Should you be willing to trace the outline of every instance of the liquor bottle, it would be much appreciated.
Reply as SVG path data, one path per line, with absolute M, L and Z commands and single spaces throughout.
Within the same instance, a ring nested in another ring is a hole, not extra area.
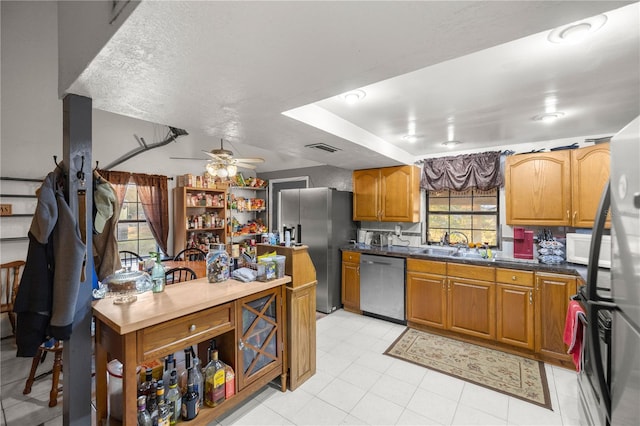
M 204 378 L 201 362 L 195 351 L 191 347 L 192 355 L 193 367 L 192 369 L 194 390 L 198 393 L 199 400 L 198 402 L 200 407 L 204 404 L 204 391 L 205 387 Z
M 137 426 L 152 426 L 152 422 L 150 414 L 146 411 L 146 396 L 142 395 L 138 397 L 137 404 L 138 408 L 137 419 Z
M 190 347 L 184 350 L 185 362 L 185 370 L 181 371 L 178 379 L 178 387 L 182 396 L 187 391 L 188 378 L 189 374 L 193 374 L 188 371 L 192 368 L 191 353 Z
M 173 354 L 169 354 L 165 359 L 165 365 L 162 380 L 165 385 L 165 395 L 169 394 L 168 393 L 170 382 L 171 372 L 176 370 L 176 361 Z
M 145 396 L 145 406 L 146 404 L 146 398 L 148 397 L 150 390 L 152 382 L 156 381 L 152 378 L 152 369 L 148 367 L 145 371 L 145 380 L 139 385 L 138 390 L 137 396 Z
M 177 384 L 177 374 L 175 370 L 171 372 L 169 391 L 167 394 L 167 403 L 170 409 L 171 414 L 170 417 L 170 424 L 173 425 L 177 423 L 181 415 L 181 409 L 182 397 L 178 389 Z
M 155 263 L 152 270 L 152 277 L 153 285 L 152 290 L 154 293 L 158 293 L 164 291 L 166 281 L 164 268 L 161 263 L 160 258 L 160 254 L 157 252 L 150 252 L 151 257 L 155 257 Z
M 228 399 L 235 394 L 235 374 L 233 368 L 229 365 L 225 363 L 225 399 Z
M 189 382 L 187 387 L 187 391 L 183 397 L 182 402 L 182 420 L 191 420 L 195 418 L 199 412 L 200 407 L 200 403 L 198 393 L 195 391 L 193 382 Z
M 210 407 L 214 407 L 225 401 L 225 372 L 224 367 L 218 358 L 218 351 L 215 349 L 211 349 L 211 360 L 206 368 L 205 377 L 205 386 L 206 390 L 205 397 L 205 404 Z
M 165 400 L 164 385 L 161 386 L 159 380 L 156 396 L 158 404 L 157 413 L 158 413 L 157 422 L 157 426 L 170 426 L 171 411 L 169 406 L 166 404 Z
M 157 425 L 158 421 L 158 412 L 157 395 L 157 391 L 158 387 L 164 387 L 161 385 L 159 386 L 159 382 L 153 382 L 150 387 L 149 394 L 147 400 L 147 411 L 148 411 L 152 421 L 152 425 Z

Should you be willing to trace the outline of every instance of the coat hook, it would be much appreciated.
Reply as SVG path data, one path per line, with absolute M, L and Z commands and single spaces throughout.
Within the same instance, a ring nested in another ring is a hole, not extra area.
M 80 180 L 81 186 L 84 186 L 85 184 L 85 174 L 83 170 L 84 168 L 84 163 L 85 157 L 83 156 L 85 155 L 81 156 L 81 167 L 76 174 L 77 178 Z
M 98 170 L 99 161 L 97 159 L 96 161 L 96 165 L 94 169 L 93 170 L 94 172 Z

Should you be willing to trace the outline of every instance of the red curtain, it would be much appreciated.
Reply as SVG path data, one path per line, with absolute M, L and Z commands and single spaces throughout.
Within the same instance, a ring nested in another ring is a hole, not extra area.
M 152 233 L 158 245 L 164 254 L 167 255 L 167 246 L 169 227 L 168 196 L 167 176 L 140 174 L 134 173 L 132 175 L 137 188 L 139 198 Z

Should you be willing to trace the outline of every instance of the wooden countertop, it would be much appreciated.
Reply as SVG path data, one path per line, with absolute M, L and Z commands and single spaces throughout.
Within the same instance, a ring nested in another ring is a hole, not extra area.
M 205 309 L 215 306 L 290 282 L 292 277 L 285 275 L 284 277 L 265 282 L 254 281 L 247 283 L 230 279 L 222 283 L 209 283 L 207 277 L 175 284 L 166 287 L 164 292 L 160 293 L 145 292 L 137 295 L 137 301 L 129 304 L 117 305 L 113 303 L 113 298 L 107 298 L 96 301 L 93 305 L 93 314 L 117 333 L 122 335 Z

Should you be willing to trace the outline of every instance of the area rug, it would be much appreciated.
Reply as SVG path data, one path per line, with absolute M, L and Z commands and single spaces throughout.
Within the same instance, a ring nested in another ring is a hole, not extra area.
M 544 364 L 541 362 L 432 334 L 407 328 L 385 352 L 384 354 L 400 359 L 497 391 L 552 410 Z

